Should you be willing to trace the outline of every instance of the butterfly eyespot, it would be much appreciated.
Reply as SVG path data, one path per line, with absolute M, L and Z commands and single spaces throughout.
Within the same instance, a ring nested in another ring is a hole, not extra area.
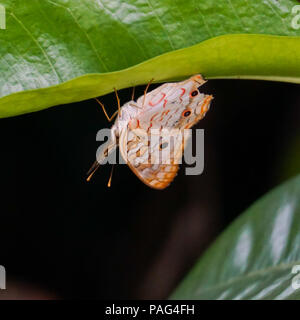
M 169 143 L 165 142 L 161 144 L 160 145 L 160 150 L 161 150 L 167 147 L 169 145 L 167 144 Z
M 198 94 L 198 90 L 193 90 L 195 91 L 192 91 L 190 95 L 193 97 L 197 96 Z
M 191 112 L 190 110 L 184 110 L 182 114 L 183 117 L 187 117 L 190 116 Z

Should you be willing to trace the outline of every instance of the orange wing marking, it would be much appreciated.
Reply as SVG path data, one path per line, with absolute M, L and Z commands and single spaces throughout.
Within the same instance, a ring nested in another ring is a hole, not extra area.
M 165 97 L 167 95 L 164 93 L 162 93 L 162 97 L 156 102 L 155 103 L 151 101 L 149 103 L 150 106 L 154 106 L 161 102 Z

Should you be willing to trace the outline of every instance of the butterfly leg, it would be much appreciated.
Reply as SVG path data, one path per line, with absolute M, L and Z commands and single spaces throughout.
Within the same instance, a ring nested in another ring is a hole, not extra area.
M 117 114 L 118 114 L 119 110 L 118 110 L 110 117 L 109 117 L 107 112 L 103 104 L 96 98 L 95 99 L 100 106 L 101 106 L 104 113 L 108 121 L 110 122 L 114 119 Z
M 133 87 L 132 93 L 131 100 L 134 101 L 135 91 L 135 87 Z
M 147 85 L 145 90 L 144 91 L 143 105 L 144 107 L 144 104 L 147 92 L 151 84 L 154 80 L 154 79 L 153 77 Z
M 112 167 L 109 179 L 107 186 L 110 187 L 111 187 L 112 178 L 114 166 L 114 165 L 113 163 Z
M 87 173 L 88 177 L 86 179 L 87 182 L 89 182 L 94 174 L 96 172 L 100 165 L 98 162 L 99 161 L 95 161 L 94 163 Z
M 112 152 L 116 149 L 117 145 L 116 141 L 116 137 L 113 135 L 112 134 L 112 139 L 106 142 L 106 148 L 104 148 L 100 154 L 97 154 L 97 159 L 87 173 L 88 176 L 86 180 L 89 181 L 90 181 L 92 177 L 97 170 L 104 161 L 109 155 Z

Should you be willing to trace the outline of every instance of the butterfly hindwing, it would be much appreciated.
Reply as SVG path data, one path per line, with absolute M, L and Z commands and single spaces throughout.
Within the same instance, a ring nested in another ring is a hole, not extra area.
M 124 159 L 133 172 L 147 185 L 156 189 L 164 189 L 171 183 L 177 174 L 181 160 L 185 142 L 189 136 L 183 136 L 181 131 L 177 130 L 157 130 L 145 131 L 140 129 L 132 130 L 128 129 L 121 132 L 119 144 L 121 154 Z

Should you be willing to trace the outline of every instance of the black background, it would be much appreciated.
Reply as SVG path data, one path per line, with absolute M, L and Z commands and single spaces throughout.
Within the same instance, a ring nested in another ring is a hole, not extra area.
M 205 172 L 199 176 L 185 176 L 183 167 L 170 187 L 162 191 L 153 190 L 141 183 L 125 164 L 115 167 L 111 189 L 106 187 L 110 171 L 110 165 L 101 168 L 90 183 L 85 182 L 86 173 L 95 158 L 95 153 L 99 143 L 94 139 L 98 130 L 110 126 L 96 102 L 92 100 L 52 108 L 43 111 L 1 120 L 1 159 L 0 264 L 6 266 L 8 282 L 6 291 L 0 293 L 5 298 L 54 298 L 157 299 L 167 297 L 197 259 L 227 225 L 260 196 L 300 169 L 289 166 L 299 135 L 299 85 L 272 82 L 237 80 L 211 80 L 202 88 L 205 92 L 213 94 L 215 98 L 207 115 L 196 127 L 205 129 Z M 111 114 L 117 109 L 114 93 L 100 98 Z M 131 89 L 120 90 L 122 104 L 130 99 Z M 137 93 L 142 94 L 144 87 L 139 87 Z

